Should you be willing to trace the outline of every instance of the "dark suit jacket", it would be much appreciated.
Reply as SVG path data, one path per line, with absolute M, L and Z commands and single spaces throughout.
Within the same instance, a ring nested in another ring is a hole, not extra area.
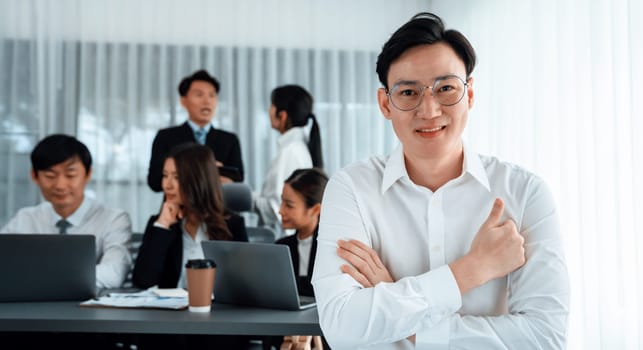
M 148 185 L 153 191 L 158 192 L 162 190 L 161 185 L 163 163 L 166 156 L 174 146 L 185 143 L 192 142 L 197 142 L 194 136 L 194 133 L 189 124 L 186 122 L 179 126 L 171 127 L 160 130 L 155 137 L 153 143 L 150 162 L 148 170 Z M 243 181 L 244 170 L 242 160 L 240 144 L 238 138 L 235 134 L 218 129 L 211 128 L 206 137 L 206 145 L 210 147 L 213 151 L 217 160 L 221 162 L 226 166 L 237 168 L 240 175 L 239 181 Z
M 159 216 L 155 215 L 150 218 L 147 224 L 140 248 L 139 249 L 132 276 L 133 284 L 139 288 L 146 289 L 157 284 L 159 288 L 176 288 L 180 277 L 183 248 L 182 245 L 182 232 L 180 223 L 176 223 L 168 229 L 161 228 L 153 225 Z M 226 221 L 228 227 L 235 241 L 248 241 L 244 218 L 232 213 Z
M 311 282 L 317 246 L 318 227 L 316 228 L 313 234 L 313 239 L 307 272 L 307 276 L 299 276 L 299 263 L 298 242 L 296 234 L 284 237 L 276 241 L 277 244 L 283 244 L 288 246 L 290 250 L 295 276 L 297 277 L 297 284 L 299 295 L 314 296 L 313 288 Z

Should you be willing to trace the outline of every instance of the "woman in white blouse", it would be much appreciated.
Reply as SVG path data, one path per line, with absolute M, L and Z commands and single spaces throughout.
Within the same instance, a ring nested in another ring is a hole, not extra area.
M 271 105 L 269 109 L 269 114 L 271 122 L 271 127 L 280 133 L 278 140 L 278 154 L 272 161 L 264 181 L 261 192 L 254 195 L 254 202 L 255 210 L 259 216 L 259 225 L 272 227 L 280 232 L 280 218 L 279 214 L 280 198 L 284 182 L 295 169 L 316 167 L 323 168 L 320 133 L 318 124 L 313 113 L 313 99 L 309 92 L 297 85 L 284 85 L 274 89 L 271 94 Z M 309 135 L 306 135 L 306 127 L 311 120 L 312 124 Z

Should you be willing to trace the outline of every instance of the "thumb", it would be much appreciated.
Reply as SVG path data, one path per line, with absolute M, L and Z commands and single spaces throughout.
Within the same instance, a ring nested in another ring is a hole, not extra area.
M 491 228 L 497 226 L 503 214 L 504 210 L 504 203 L 501 198 L 496 198 L 493 204 L 492 208 L 488 217 L 482 225 L 481 230 L 485 228 Z

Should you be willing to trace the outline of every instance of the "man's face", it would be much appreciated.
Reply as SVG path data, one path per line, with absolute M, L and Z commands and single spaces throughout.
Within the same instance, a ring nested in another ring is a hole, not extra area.
M 388 85 L 391 90 L 396 83 L 403 82 L 416 82 L 424 86 L 432 86 L 437 78 L 454 75 L 459 77 L 469 84 L 463 97 L 458 103 L 450 106 L 443 106 L 431 94 L 431 88 L 424 89 L 424 95 L 418 107 L 409 111 L 401 111 L 392 105 L 384 89 L 378 90 L 378 102 L 383 115 L 391 121 L 396 134 L 403 146 L 405 158 L 420 159 L 434 158 L 438 159 L 461 153 L 461 136 L 466 125 L 468 112 L 473 103 L 472 79 L 466 81 L 466 72 L 464 64 L 451 47 L 443 43 L 419 46 L 408 50 L 391 64 L 388 75 Z
M 36 173 L 32 170 L 32 179 L 36 185 L 38 185 L 44 198 L 51 203 L 57 213 L 61 213 L 72 214 L 81 204 L 84 197 L 84 190 L 91 176 L 91 171 L 87 172 L 79 157 L 76 156 L 57 164 L 45 170 L 41 170 Z
M 217 94 L 213 85 L 205 81 L 201 81 L 197 80 L 192 82 L 186 96 L 181 97 L 181 103 L 188 112 L 189 116 L 189 119 L 200 126 L 204 126 L 210 123 L 215 111 L 217 100 Z

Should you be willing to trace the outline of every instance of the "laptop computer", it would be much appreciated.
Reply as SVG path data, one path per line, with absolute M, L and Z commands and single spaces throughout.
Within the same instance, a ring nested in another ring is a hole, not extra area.
M 289 310 L 301 310 L 315 306 L 315 298 L 298 295 L 297 287 L 292 263 L 288 246 L 277 244 L 222 241 L 202 241 L 202 246 L 205 258 L 214 260 L 217 266 L 216 270 L 214 290 L 214 300 L 218 303 L 244 305 Z
M 47 301 L 78 300 L 86 300 L 95 296 L 96 284 L 95 274 L 96 264 L 95 236 L 91 235 L 31 234 L 0 234 L 0 302 Z

